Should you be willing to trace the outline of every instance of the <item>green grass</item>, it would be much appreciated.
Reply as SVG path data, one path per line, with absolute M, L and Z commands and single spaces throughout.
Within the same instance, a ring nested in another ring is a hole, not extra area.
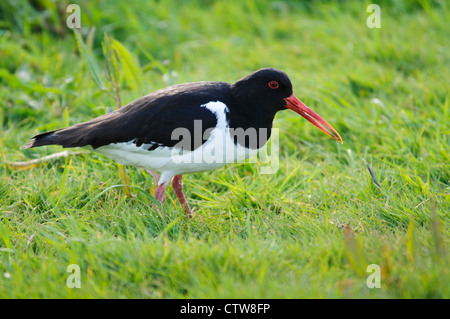
M 339 4 L 332 1 L 245 1 L 154 1 L 80 2 L 83 29 L 86 45 L 103 69 L 104 64 L 102 44 L 105 31 L 127 48 L 141 68 L 145 82 L 134 86 L 122 72 L 121 97 L 125 104 L 151 91 L 174 83 L 207 80 L 234 81 L 261 67 L 275 67 L 290 74 L 295 94 L 337 129 L 345 142 L 341 146 L 291 111 L 278 114 L 274 126 L 280 129 L 280 167 L 274 175 L 261 174 L 261 164 L 233 164 L 213 172 L 188 175 L 184 178 L 186 194 L 197 216 L 188 221 L 170 188 L 164 206 L 154 203 L 148 189 L 153 185 L 150 176 L 141 169 L 127 167 L 135 198 L 124 196 L 115 162 L 94 153 L 54 161 L 33 170 L 11 170 L 6 163 L 36 158 L 60 151 L 57 146 L 28 150 L 20 149 L 34 134 L 90 119 L 117 105 L 115 99 L 99 90 L 78 50 L 73 32 L 65 27 L 65 6 L 45 1 L 38 10 L 27 2 L 4 1 L 0 8 L 0 298 L 450 298 L 450 278 L 448 269 L 450 177 L 448 148 L 450 49 L 448 39 L 450 6 L 444 1 L 380 1 L 382 29 L 367 29 L 367 3 L 350 1 Z M 381 288 L 368 289 L 366 267 L 372 263 L 381 266 Z M 81 289 L 66 287 L 68 264 L 79 264 L 81 272 Z M 365 165 L 370 163 L 383 192 L 375 186 Z

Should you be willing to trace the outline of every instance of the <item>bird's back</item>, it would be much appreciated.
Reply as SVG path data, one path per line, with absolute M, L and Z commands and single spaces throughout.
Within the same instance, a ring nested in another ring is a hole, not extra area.
M 115 143 L 133 142 L 138 146 L 151 143 L 172 147 L 181 141 L 173 138 L 172 133 L 176 128 L 184 128 L 194 132 L 195 121 L 201 120 L 202 136 L 208 128 L 216 126 L 216 116 L 208 110 L 199 106 L 215 100 L 219 100 L 225 103 L 230 103 L 230 84 L 223 82 L 195 82 L 175 85 L 153 92 L 132 102 L 113 112 L 100 116 L 89 121 L 77 124 L 66 128 L 39 134 L 33 137 L 33 141 L 25 145 L 25 148 L 56 144 L 65 147 L 75 147 L 90 146 L 95 149 L 99 147 Z M 196 138 L 191 145 L 193 150 L 202 144 Z

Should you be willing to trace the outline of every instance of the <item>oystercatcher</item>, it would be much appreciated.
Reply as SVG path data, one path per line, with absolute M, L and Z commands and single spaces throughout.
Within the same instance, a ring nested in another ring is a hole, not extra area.
M 144 168 L 151 172 L 160 171 L 160 176 L 153 174 L 159 179 L 154 198 L 163 203 L 165 198 L 165 189 L 171 178 L 174 191 L 189 217 L 193 215 L 184 195 L 182 185 L 182 174 L 213 170 L 228 163 L 241 161 L 257 153 L 270 138 L 273 119 L 278 111 L 290 109 L 304 117 L 332 138 L 342 143 L 342 139 L 334 128 L 304 104 L 294 95 L 290 79 L 284 72 L 271 68 L 259 70 L 232 84 L 224 82 L 200 82 L 180 84 L 161 89 L 142 97 L 115 111 L 69 127 L 36 135 L 24 148 L 29 148 L 55 144 L 64 147 L 85 147 L 90 148 L 124 165 L 130 165 Z

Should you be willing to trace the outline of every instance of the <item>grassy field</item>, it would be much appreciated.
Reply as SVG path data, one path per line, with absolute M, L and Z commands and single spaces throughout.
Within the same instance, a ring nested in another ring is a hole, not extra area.
M 47 1 L 1 1 L 0 5 L 0 298 L 450 298 L 449 250 L 450 170 L 448 150 L 450 66 L 449 20 L 450 8 L 447 1 L 380 1 L 382 28 L 368 28 L 366 6 L 372 2 L 294 1 L 79 1 L 83 40 L 90 57 L 95 59 L 105 91 L 100 90 L 67 22 L 66 5 Z M 197 216 L 188 221 L 170 187 L 165 205 L 155 204 L 149 191 L 153 186 L 151 177 L 141 169 L 126 167 L 135 198 L 124 196 L 116 163 L 94 152 L 58 159 L 32 169 L 22 170 L 9 166 L 11 162 L 26 161 L 62 151 L 57 146 L 28 150 L 20 148 L 35 134 L 84 121 L 117 107 L 113 89 L 105 76 L 105 61 L 102 45 L 105 33 L 120 42 L 129 52 L 133 64 L 120 66 L 120 93 L 123 104 L 170 84 L 203 80 L 234 81 L 261 67 L 274 67 L 287 72 L 293 82 L 295 94 L 336 128 L 345 142 L 341 145 L 292 112 L 278 113 L 274 125 L 280 132 L 280 164 L 275 174 L 261 174 L 261 164 L 248 163 L 231 165 L 213 172 L 188 175 L 183 179 L 187 197 Z M 367 287 L 368 265 L 379 265 L 381 288 Z M 69 264 L 79 265 L 81 288 L 68 288 Z M 376 186 L 365 164 L 369 164 L 380 187 Z

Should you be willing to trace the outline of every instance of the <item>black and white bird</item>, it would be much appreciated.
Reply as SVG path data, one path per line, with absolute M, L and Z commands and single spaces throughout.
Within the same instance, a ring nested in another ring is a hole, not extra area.
M 304 104 L 294 95 L 290 79 L 284 72 L 270 68 L 259 70 L 232 84 L 224 82 L 200 82 L 180 84 L 161 89 L 140 98 L 112 112 L 79 124 L 34 136 L 32 141 L 24 146 L 29 148 L 55 144 L 65 148 L 76 147 L 88 147 L 122 164 L 145 168 L 151 172 L 160 171 L 160 176 L 154 174 L 158 179 L 158 186 L 155 192 L 155 198 L 161 202 L 165 199 L 165 189 L 171 179 L 174 191 L 189 217 L 193 215 L 184 195 L 182 187 L 182 175 L 196 172 L 211 171 L 232 162 L 238 162 L 256 154 L 266 143 L 270 137 L 275 114 L 279 111 L 289 109 L 301 115 L 332 138 L 342 143 L 342 139 L 334 128 Z

